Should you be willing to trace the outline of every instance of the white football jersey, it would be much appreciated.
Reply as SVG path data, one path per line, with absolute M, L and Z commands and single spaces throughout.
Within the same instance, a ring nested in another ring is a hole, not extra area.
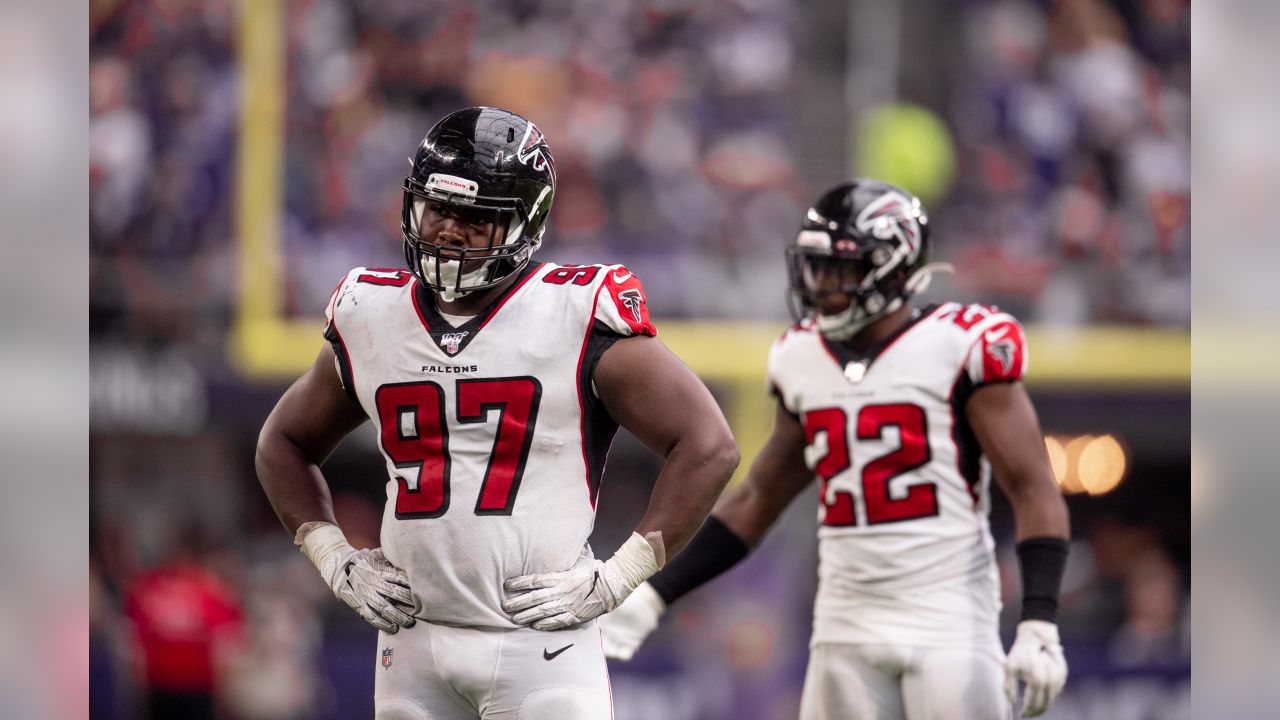
M 564 266 L 533 262 L 492 306 L 456 328 L 438 313 L 432 298 L 409 271 L 355 268 L 341 281 L 327 308 L 326 338 L 332 343 L 343 384 L 373 421 L 389 475 L 380 542 L 389 561 L 406 570 L 418 605 L 416 616 L 433 623 L 474 627 L 516 628 L 501 608 L 503 580 L 520 575 L 567 570 L 591 554 L 586 542 L 593 526 L 596 500 L 607 451 L 617 427 L 594 394 L 590 378 L 601 353 L 618 338 L 638 334 L 654 335 L 640 281 L 622 266 Z
M 770 348 L 768 376 L 784 407 L 799 418 L 806 431 L 805 461 L 819 479 L 819 587 L 815 607 L 813 641 L 943 646 L 998 645 L 999 588 L 988 519 L 990 469 L 965 418 L 964 405 L 972 391 L 988 383 L 1018 381 L 1026 371 L 1027 355 L 1022 329 L 1015 319 L 990 307 L 949 303 L 918 310 L 899 332 L 870 355 L 858 355 L 842 345 L 827 341 L 810 321 L 793 326 Z

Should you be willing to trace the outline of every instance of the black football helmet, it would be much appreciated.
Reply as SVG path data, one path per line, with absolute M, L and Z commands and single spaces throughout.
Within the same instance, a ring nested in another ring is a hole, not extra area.
M 474 291 L 492 288 L 520 271 L 539 247 L 555 193 L 554 159 L 542 133 L 532 122 L 512 112 L 490 107 L 471 107 L 451 113 L 431 128 L 420 144 L 403 186 L 402 229 L 406 261 L 418 280 L 450 300 Z M 434 238 L 422 238 L 419 233 L 424 213 L 430 207 L 481 222 L 493 223 L 487 247 L 461 248 L 437 244 Z M 465 272 L 466 264 L 483 259 L 482 266 Z
M 801 228 L 787 252 L 789 269 L 792 315 L 798 320 L 811 315 L 822 333 L 833 340 L 849 339 L 870 323 L 898 309 L 909 298 L 927 288 L 931 268 L 927 264 L 929 245 L 929 220 L 918 198 L 900 188 L 870 179 L 856 179 L 830 188 L 808 209 Z M 834 291 L 849 295 L 849 307 L 835 314 L 826 316 L 817 310 L 819 293 Z M 825 274 L 839 278 L 838 285 L 819 286 L 819 276 Z

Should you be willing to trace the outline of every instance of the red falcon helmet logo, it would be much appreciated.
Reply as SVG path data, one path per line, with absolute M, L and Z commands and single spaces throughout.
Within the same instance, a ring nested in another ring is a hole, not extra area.
M 521 163 L 529 166 L 538 171 L 548 171 L 555 179 L 555 171 L 554 162 L 544 135 L 531 121 L 527 126 L 521 143 L 521 147 L 517 154 L 517 160 Z
M 867 206 L 856 220 L 855 225 L 859 231 L 881 240 L 897 239 L 906 245 L 913 257 L 919 251 L 921 232 L 916 217 L 919 210 L 916 203 L 896 192 L 886 192 Z

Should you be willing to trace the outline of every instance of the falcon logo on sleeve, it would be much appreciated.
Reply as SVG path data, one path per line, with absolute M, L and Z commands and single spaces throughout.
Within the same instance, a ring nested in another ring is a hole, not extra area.
M 596 315 L 617 332 L 627 335 L 656 335 L 656 330 L 651 321 L 647 301 L 647 297 L 640 279 L 624 266 L 615 266 L 605 274 L 603 290 Z
M 1021 379 L 1024 373 L 1025 361 L 1025 341 L 1020 327 L 1013 321 L 1004 321 L 983 332 L 981 340 L 982 349 L 983 379 L 987 382 L 1011 381 Z
M 639 324 L 643 322 L 642 310 L 644 301 L 643 297 L 638 289 L 632 288 L 618 292 L 618 299 L 631 313 L 635 323 Z
M 999 363 L 1002 375 L 1007 375 L 1012 368 L 1014 359 L 1015 347 L 1011 340 L 1004 339 L 987 346 L 987 353 Z

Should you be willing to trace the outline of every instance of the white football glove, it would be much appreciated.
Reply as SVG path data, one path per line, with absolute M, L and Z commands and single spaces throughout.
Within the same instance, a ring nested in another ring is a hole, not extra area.
M 1046 712 L 1062 691 L 1068 675 L 1068 669 L 1060 642 L 1057 626 L 1053 623 L 1040 620 L 1024 620 L 1018 624 L 1015 638 L 1005 661 L 1005 690 L 1011 709 L 1016 707 L 1019 680 L 1026 684 L 1022 717 L 1036 717 Z
M 626 661 L 631 659 L 643 642 L 656 628 L 661 617 L 668 607 L 658 593 L 647 581 L 638 586 L 632 594 L 613 611 L 602 616 L 599 623 L 601 628 L 603 649 L 607 658 Z
M 415 604 L 406 573 L 386 560 L 381 549 L 357 550 L 349 544 L 339 528 L 331 523 L 307 523 L 298 529 L 295 542 L 316 567 L 337 598 L 353 609 L 372 626 L 389 634 L 395 634 L 400 627 L 412 627 L 416 619 L 406 611 L 412 611 Z
M 504 601 L 502 606 L 515 623 L 546 631 L 572 628 L 613 610 L 627 598 L 634 589 L 660 568 L 659 553 L 663 554 L 660 537 L 655 537 L 656 547 L 639 534 L 634 533 L 608 561 L 590 559 L 567 571 L 527 575 L 509 579 L 503 585 L 508 593 L 519 593 Z

